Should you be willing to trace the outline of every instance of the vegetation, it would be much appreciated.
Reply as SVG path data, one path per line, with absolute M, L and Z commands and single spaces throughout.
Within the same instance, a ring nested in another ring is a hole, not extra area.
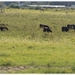
M 54 1 L 56 2 L 52 1 L 54 2 L 48 1 L 43 2 L 45 1 L 41 2 L 43 1 L 20 1 L 20 7 L 19 6 L 19 1 L 14 1 L 16 2 L 12 1 L 13 2 L 10 1 L 8 2 L 0 2 L 0 8 L 2 5 L 9 8 L 17 8 L 23 7 L 24 8 L 28 6 L 26 5 L 62 5 L 69 6 L 69 7 L 73 5 L 75 5 L 75 1 L 71 1 L 73 2 L 69 1 L 65 2 L 66 1 Z
M 18 4 L 13 3 L 8 6 L 11 8 L 18 8 L 19 10 L 20 7 L 16 5 Z
M 5 9 L 5 13 L 1 13 L 0 16 L 0 24 L 5 23 L 3 24 L 8 24 L 6 25 L 9 29 L 9 31 L 0 31 L 0 67 L 4 66 L 5 67 L 11 67 L 24 66 L 29 68 L 27 68 L 13 71 L 13 69 L 12 69 L 9 71 L 0 71 L 2 73 L 75 73 L 75 59 L 74 61 L 75 53 L 75 32 L 72 30 L 71 30 L 68 32 L 62 32 L 61 29 L 62 26 L 66 26 L 68 24 L 75 24 L 74 17 L 75 19 L 75 10 L 67 9 L 50 9 L 43 11 L 45 12 L 38 10 L 32 10 L 24 9 L 26 10 L 20 9 Z M 39 28 L 39 25 L 40 23 L 49 25 L 52 31 L 52 33 L 43 33 L 43 29 Z M 68 12 L 66 15 L 66 11 Z
M 20 1 L 20 3 L 24 3 L 26 5 L 63 5 L 68 6 L 75 5 L 75 1 L 52 1 L 54 2 L 50 1 Z M 17 1 L 13 2 L 14 1 L 10 2 L 4 2 L 5 5 L 8 6 L 13 3 L 15 4 L 19 4 L 18 3 Z

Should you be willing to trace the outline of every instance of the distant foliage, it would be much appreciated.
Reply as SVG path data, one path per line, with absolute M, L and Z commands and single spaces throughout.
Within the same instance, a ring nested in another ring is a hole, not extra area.
M 29 7 L 29 9 L 40 10 L 40 7 L 38 6 L 36 7 Z
M 19 10 L 20 7 L 13 3 L 8 6 L 11 8 L 18 8 Z

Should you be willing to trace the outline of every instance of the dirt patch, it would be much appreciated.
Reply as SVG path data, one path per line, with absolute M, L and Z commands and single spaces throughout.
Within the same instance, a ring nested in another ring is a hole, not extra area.
M 28 69 L 33 68 L 72 68 L 70 67 L 53 67 L 41 66 L 6 66 L 8 67 L 4 66 L 0 66 L 0 73 L 4 74 L 5 73 L 13 73 L 17 71 Z
M 13 73 L 20 70 L 24 70 L 29 68 L 33 68 L 35 67 L 29 66 L 6 66 L 8 67 L 4 66 L 0 66 L 0 73 Z

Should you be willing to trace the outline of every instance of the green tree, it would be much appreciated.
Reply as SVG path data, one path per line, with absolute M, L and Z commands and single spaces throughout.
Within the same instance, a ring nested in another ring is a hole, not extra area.
M 12 3 L 8 6 L 11 8 L 21 8 L 17 5 L 19 4 Z

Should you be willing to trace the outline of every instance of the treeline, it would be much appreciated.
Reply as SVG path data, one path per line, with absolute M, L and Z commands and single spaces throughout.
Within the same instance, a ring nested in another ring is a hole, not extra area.
M 46 1 L 48 2 L 44 1 L 43 2 L 41 1 L 31 1 L 33 2 L 28 1 L 27 3 L 27 1 L 21 2 L 23 1 L 19 2 L 20 1 L 16 2 L 0 2 L 0 7 L 3 6 L 13 8 L 26 7 L 28 6 L 26 5 L 61 5 L 70 6 L 75 5 L 75 1 L 73 2 L 60 2 L 62 1 L 58 2 L 50 2 Z
M 73 2 L 65 2 L 61 1 L 59 2 L 31 2 L 31 5 L 35 4 L 40 5 L 63 5 L 68 6 L 75 5 L 75 1 Z

